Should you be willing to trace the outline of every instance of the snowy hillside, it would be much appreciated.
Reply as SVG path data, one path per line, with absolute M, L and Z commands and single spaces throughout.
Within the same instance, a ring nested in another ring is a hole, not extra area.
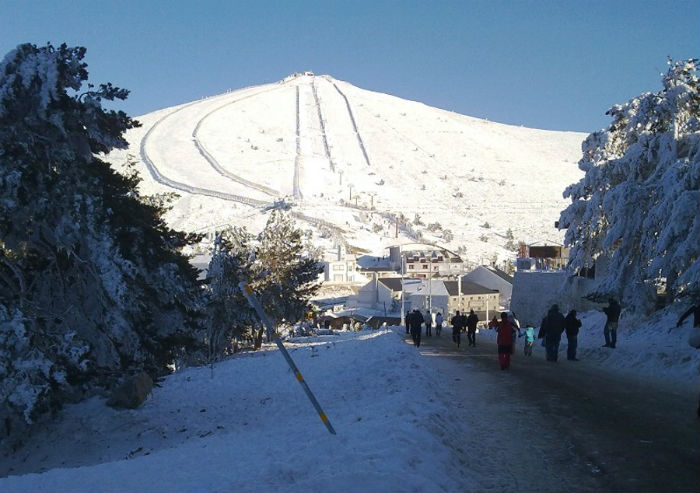
M 513 254 L 504 249 L 506 232 L 511 228 L 515 241 L 562 241 L 553 224 L 567 203 L 562 197 L 563 189 L 583 176 L 577 165 L 584 134 L 535 130 L 476 119 L 359 88 L 328 76 L 292 75 L 278 82 L 241 89 L 138 117 L 143 126 L 126 134 L 131 148 L 108 156 L 115 165 L 122 166 L 131 154 L 144 180 L 144 193 L 177 191 L 181 196 L 167 218 L 173 227 L 190 231 L 212 231 L 226 224 L 244 224 L 256 232 L 265 222 L 264 208 L 282 198 L 294 203 L 293 210 L 301 227 L 317 233 L 317 244 L 329 246 L 339 240 L 381 255 L 387 245 L 417 240 L 416 233 L 423 234 L 423 240 L 464 252 L 465 259 L 475 262 L 509 258 Z M 411 227 L 401 227 L 395 239 L 395 217 L 403 214 Z

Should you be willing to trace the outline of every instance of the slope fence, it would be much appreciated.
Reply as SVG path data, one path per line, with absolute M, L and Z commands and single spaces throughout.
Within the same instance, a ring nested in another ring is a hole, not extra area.
M 336 84 L 334 81 L 329 80 L 339 94 L 341 95 L 345 102 L 352 125 L 358 141 L 359 146 L 366 162 L 368 166 L 372 166 L 370 161 L 362 138 L 359 132 L 353 112 L 347 97 Z
M 301 149 L 300 120 L 300 94 L 299 87 L 297 84 L 295 93 L 296 103 L 296 127 L 295 131 L 296 137 L 296 148 L 294 164 L 293 185 L 293 196 L 298 199 L 302 198 L 300 187 L 300 171 Z
M 335 163 L 332 158 L 329 147 L 326 133 L 325 124 L 322 113 L 322 111 L 315 83 L 315 77 L 313 77 L 311 82 L 313 95 L 315 104 L 317 111 L 319 123 L 320 124 L 322 140 L 326 157 L 328 159 L 330 166 L 332 172 L 335 172 Z

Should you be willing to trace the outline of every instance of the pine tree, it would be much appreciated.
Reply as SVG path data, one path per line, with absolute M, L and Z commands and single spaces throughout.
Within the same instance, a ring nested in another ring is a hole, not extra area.
M 700 102 L 698 70 L 698 59 L 677 62 L 669 61 L 669 68 L 662 81 L 664 89 L 655 93 L 645 93 L 621 105 L 616 105 L 607 112 L 614 119 L 609 128 L 589 135 L 583 145 L 583 156 L 578 165 L 586 174 L 579 182 L 568 187 L 563 195 L 572 199 L 571 205 L 561 213 L 559 224 L 566 228 L 565 243 L 571 246 L 570 263 L 574 269 L 588 267 L 601 256 L 609 258 L 607 273 L 591 296 L 603 298 L 612 295 L 622 299 L 630 310 L 648 311 L 653 306 L 657 291 L 662 284 L 670 296 L 700 293 L 699 237 L 700 233 Z
M 518 247 L 514 240 L 515 240 L 514 235 L 512 231 L 513 230 L 509 228 L 506 233 L 505 237 L 507 241 L 505 245 L 504 246 L 505 249 L 511 251 L 517 251 Z
M 232 341 L 253 338 L 255 350 L 261 346 L 265 331 L 260 321 L 239 290 L 238 283 L 245 280 L 253 288 L 272 323 L 278 325 L 282 322 L 293 323 L 301 319 L 308 307 L 309 301 L 319 287 L 317 280 L 322 269 L 311 253 L 314 249 L 304 243 L 302 230 L 296 228 L 288 214 L 275 208 L 262 232 L 254 239 L 245 228 L 231 228 L 216 234 L 208 276 L 209 281 L 208 298 L 210 360 L 227 353 Z
M 258 237 L 259 243 L 256 251 L 254 271 L 257 279 L 250 285 L 259 292 L 263 305 L 275 323 L 279 323 L 283 320 L 289 323 L 294 323 L 302 318 L 308 306 L 309 301 L 319 288 L 318 275 L 324 270 L 315 259 L 305 255 L 305 246 L 302 241 L 301 231 L 295 227 L 289 215 L 279 210 L 273 210 L 265 228 Z
M 27 422 L 56 407 L 68 396 L 87 394 L 97 385 L 108 385 L 127 372 L 147 369 L 153 374 L 162 374 L 180 351 L 195 342 L 201 299 L 195 270 L 179 250 L 197 237 L 172 231 L 162 221 L 165 203 L 139 197 L 136 187 L 139 181 L 135 174 L 120 175 L 97 156 L 127 145 L 122 133 L 139 124 L 121 111 L 105 111 L 101 101 L 125 100 L 129 92 L 104 83 L 97 88 L 87 83 L 85 48 L 21 45 L 7 54 L 0 64 L 0 331 L 0 420 L 15 425 L 19 415 Z

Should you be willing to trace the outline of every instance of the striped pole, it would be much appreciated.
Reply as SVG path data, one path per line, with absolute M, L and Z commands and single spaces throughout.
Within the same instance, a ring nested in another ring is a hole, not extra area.
M 304 379 L 302 375 L 284 346 L 277 332 L 273 330 L 273 326 L 249 285 L 245 281 L 239 282 L 239 287 L 249 303 L 255 310 L 263 324 L 269 337 L 274 341 L 308 397 L 318 414 L 321 420 L 325 425 L 330 433 L 335 435 L 336 433 L 329 420 Z

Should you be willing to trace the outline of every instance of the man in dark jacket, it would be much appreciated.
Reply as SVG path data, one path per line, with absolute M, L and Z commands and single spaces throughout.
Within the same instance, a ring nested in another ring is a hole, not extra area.
M 556 362 L 558 358 L 558 352 L 562 334 L 565 329 L 565 317 L 560 313 L 558 305 L 554 304 L 550 309 L 548 313 L 543 320 L 541 326 L 541 330 L 544 334 L 546 351 L 546 360 Z
M 578 361 L 576 357 L 577 345 L 577 338 L 582 322 L 576 317 L 577 313 L 575 310 L 571 310 L 567 315 L 565 319 L 565 327 L 567 338 L 567 360 Z
M 465 316 L 461 315 L 459 311 L 456 311 L 456 314 L 452 317 L 451 324 L 453 329 L 453 333 L 452 337 L 454 342 L 456 343 L 458 348 L 460 347 L 461 337 L 461 333 L 464 327 L 465 323 Z
M 420 346 L 421 338 L 421 328 L 423 321 L 423 317 L 420 312 L 416 309 L 414 309 L 409 316 L 411 320 L 407 322 L 410 327 L 411 335 L 415 346 L 418 347 Z
M 621 310 L 619 303 L 614 298 L 610 298 L 608 307 L 602 308 L 607 317 L 606 323 L 604 327 L 604 331 L 605 343 L 603 347 L 615 348 L 616 346 L 618 322 Z
M 469 315 L 466 320 L 467 331 L 468 341 L 468 345 L 474 347 L 476 346 L 475 341 L 475 335 L 477 326 L 479 319 L 472 308 Z

